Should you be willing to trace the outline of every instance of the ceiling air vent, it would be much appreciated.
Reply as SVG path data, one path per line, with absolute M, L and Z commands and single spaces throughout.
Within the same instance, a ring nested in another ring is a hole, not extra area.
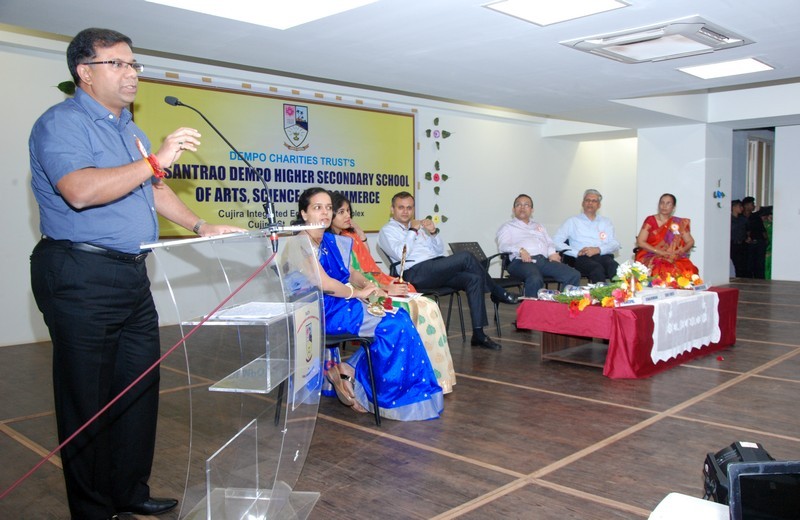
M 753 41 L 707 21 L 699 16 L 695 16 L 642 27 L 619 31 L 612 33 L 559 42 L 569 47 L 626 63 L 639 63 L 665 60 L 706 53 L 749 44 Z

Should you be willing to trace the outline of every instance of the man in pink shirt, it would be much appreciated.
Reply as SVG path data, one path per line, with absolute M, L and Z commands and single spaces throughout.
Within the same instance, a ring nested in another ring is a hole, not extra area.
M 555 244 L 543 226 L 532 219 L 533 205 L 531 197 L 521 193 L 514 201 L 513 209 L 515 217 L 501 226 L 496 236 L 500 253 L 510 253 L 511 262 L 507 271 L 513 276 L 524 280 L 524 296 L 536 297 L 538 292 L 544 285 L 544 277 L 552 278 L 558 281 L 562 288 L 566 285 L 579 285 L 581 276 L 578 271 L 562 263 L 560 255 L 556 251 Z

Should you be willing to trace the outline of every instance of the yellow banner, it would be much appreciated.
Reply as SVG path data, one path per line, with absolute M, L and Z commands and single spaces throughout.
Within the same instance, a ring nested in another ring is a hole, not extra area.
M 392 196 L 399 191 L 415 192 L 414 115 L 313 103 L 301 100 L 276 98 L 245 92 L 219 90 L 142 80 L 134 107 L 134 119 L 150 139 L 155 153 L 165 137 L 181 126 L 195 128 L 203 135 L 197 153 L 185 152 L 169 170 L 165 181 L 196 214 L 210 222 L 233 224 L 249 230 L 263 229 L 266 223 L 264 204 L 268 197 L 274 203 L 276 219 L 288 225 L 297 217 L 297 199 L 307 187 L 318 186 L 341 192 L 352 202 L 355 220 L 367 231 L 377 231 L 388 219 Z M 172 96 L 202 112 L 236 148 L 256 171 L 247 166 L 197 113 L 186 107 L 167 105 L 163 99 Z M 188 236 L 192 233 L 161 218 L 161 237 Z

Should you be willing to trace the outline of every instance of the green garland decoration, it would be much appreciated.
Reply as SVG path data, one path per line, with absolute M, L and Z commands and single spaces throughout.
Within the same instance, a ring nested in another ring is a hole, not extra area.
M 603 286 L 591 288 L 589 291 L 590 295 L 594 301 L 602 302 L 603 299 L 607 297 L 611 297 L 614 290 L 621 287 L 621 281 L 616 281 Z M 554 301 L 566 304 L 583 299 L 584 295 L 574 295 L 558 294 L 554 296 Z

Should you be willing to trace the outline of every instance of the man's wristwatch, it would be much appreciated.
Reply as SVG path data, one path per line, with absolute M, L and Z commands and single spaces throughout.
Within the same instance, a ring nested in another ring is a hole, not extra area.
M 200 228 L 207 222 L 203 219 L 199 219 L 195 224 L 192 229 L 193 233 L 195 234 L 199 234 Z

